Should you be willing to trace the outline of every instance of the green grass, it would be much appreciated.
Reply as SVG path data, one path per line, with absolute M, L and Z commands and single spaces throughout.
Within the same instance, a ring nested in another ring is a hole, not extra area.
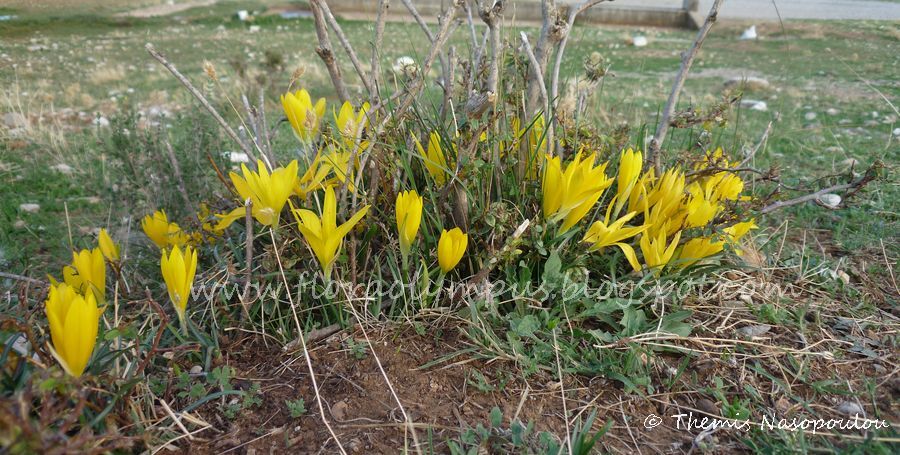
M 231 16 L 236 9 L 262 9 L 264 3 L 240 1 L 189 10 L 173 18 L 121 19 L 87 9 L 68 14 L 30 11 L 18 20 L 0 23 L 4 45 L 0 75 L 5 87 L 0 107 L 30 116 L 32 130 L 0 137 L 0 179 L 5 185 L 0 207 L 0 269 L 39 278 L 68 262 L 70 248 L 92 245 L 96 228 L 110 226 L 128 251 L 130 297 L 143 298 L 142 288 L 162 299 L 157 257 L 140 232 L 139 217 L 162 206 L 182 224 L 190 224 L 162 140 L 172 142 L 190 195 L 222 211 L 235 204 L 208 164 L 210 159 L 226 174 L 231 166 L 221 153 L 236 149 L 174 79 L 142 49 L 149 40 L 216 103 L 234 126 L 240 122 L 223 95 L 258 86 L 265 88 L 270 123 L 280 111 L 278 99 L 295 67 L 306 69 L 299 84 L 335 103 L 328 77 L 313 49 L 312 21 L 263 16 L 254 20 L 258 33 Z M 777 167 L 784 185 L 813 189 L 836 182 L 847 158 L 858 160 L 860 171 L 878 159 L 887 164 L 883 177 L 836 211 L 807 203 L 759 219 L 769 230 L 758 239 L 776 271 L 751 271 L 779 283 L 799 283 L 806 295 L 758 300 L 734 310 L 734 319 L 777 326 L 779 343 L 793 343 L 795 333 L 816 340 L 846 318 L 880 319 L 897 297 L 870 294 L 864 279 L 889 287 L 888 260 L 898 256 L 896 163 L 900 157 L 894 108 L 900 94 L 900 24 L 868 22 L 828 23 L 802 22 L 759 27 L 763 41 L 737 41 L 742 24 L 718 24 L 696 63 L 679 107 L 708 109 L 723 98 L 723 80 L 744 74 L 767 78 L 772 88 L 744 91 L 744 98 L 767 101 L 767 113 L 735 107 L 722 127 L 710 127 L 711 139 L 700 138 L 701 128 L 670 131 L 666 156 L 672 161 L 699 141 L 724 145 L 734 157 L 754 146 L 770 121 L 775 122 L 768 141 L 751 164 L 757 168 Z M 848 370 L 811 369 L 805 356 L 792 352 L 774 361 L 739 342 L 699 353 L 681 345 L 632 340 L 661 326 L 668 332 L 718 337 L 723 301 L 711 306 L 690 296 L 661 312 L 649 292 L 603 301 L 566 297 L 563 284 L 588 269 L 615 276 L 615 258 L 550 252 L 555 239 L 535 226 L 523 239 L 525 255 L 504 257 L 495 275 L 514 283 L 550 282 L 546 309 L 527 304 L 519 295 L 505 295 L 500 303 L 467 296 L 453 316 L 461 320 L 469 357 L 502 363 L 511 377 L 546 381 L 560 369 L 569 377 L 603 377 L 614 390 L 636 397 L 671 391 L 713 399 L 723 416 L 765 411 L 777 393 L 818 416 L 827 400 L 850 395 L 844 379 L 859 379 L 849 366 L 854 356 L 842 343 L 836 356 Z M 604 54 L 613 73 L 591 101 L 587 120 L 596 130 L 608 133 L 626 123 L 628 142 L 642 148 L 645 135 L 653 129 L 683 51 L 691 42 L 693 31 L 645 29 L 651 45 L 637 49 L 624 43 L 636 30 L 623 27 L 576 28 L 563 67 L 564 74 L 581 75 L 581 62 L 594 51 Z M 174 362 L 224 374 L 226 384 L 197 380 L 176 369 L 186 399 L 177 403 L 192 410 L 209 401 L 230 421 L 242 406 L 257 407 L 256 395 L 232 389 L 233 370 L 224 368 L 219 328 L 237 325 L 235 299 L 218 294 L 194 313 L 188 338 L 169 327 L 162 336 L 162 346 L 194 346 Z M 482 192 L 469 192 L 481 235 L 515 229 L 533 186 L 489 206 Z M 452 437 L 461 448 L 473 449 L 489 439 L 497 447 L 555 447 L 559 441 L 516 441 L 523 422 L 491 423 Z M 243 260 L 243 236 L 235 235 L 204 250 L 204 265 L 214 266 L 209 280 L 235 280 Z M 250 309 L 253 322 L 266 315 L 270 339 L 292 341 L 294 322 L 284 295 L 255 302 Z M 421 31 L 413 24 L 388 24 L 383 66 L 406 54 L 421 60 Z M 744 448 L 772 451 L 831 448 L 835 441 L 757 432 L 742 442 Z M 304 296 L 297 302 L 304 331 L 347 317 L 339 303 Z M 146 303 L 127 302 L 142 309 L 126 312 L 119 331 L 134 334 L 145 352 L 161 326 Z M 277 283 L 280 277 L 268 234 L 257 239 L 259 280 Z M 285 245 L 286 279 L 295 279 L 305 263 L 301 241 Z M 364 55 L 371 31 L 368 23 L 341 21 L 356 49 Z M 484 393 L 503 393 L 507 382 L 472 375 L 467 384 Z M 160 395 L 175 381 L 157 364 L 149 388 Z M 287 126 L 282 123 L 275 147 L 285 157 L 297 148 Z M 712 378 L 692 366 L 708 357 L 729 368 Z M 96 374 L 109 369 L 116 354 L 109 343 L 92 368 Z M 451 42 L 462 56 L 469 52 L 468 29 L 460 26 Z M 829 270 L 851 271 L 855 284 L 847 286 L 823 273 Z M 366 344 L 354 341 L 345 347 L 360 361 L 370 356 Z M 201 69 L 205 60 L 215 65 L 222 87 L 210 82 Z M 726 375 L 735 358 L 753 381 Z M 377 273 L 396 277 L 389 257 L 379 257 Z M 138 115 L 163 108 L 172 114 L 149 123 Z M 374 201 L 373 212 L 386 219 L 391 201 Z M 752 183 L 755 196 L 762 198 L 774 188 L 770 183 Z M 88 126 L 98 115 L 112 120 L 110 128 Z M 693 276 L 711 287 L 715 280 L 706 269 Z M 849 446 L 861 451 L 885 449 L 877 442 Z M 789 222 L 787 248 L 781 250 L 781 223 Z M 433 228 L 443 223 L 439 214 L 428 213 L 425 223 Z M 874 384 L 868 396 L 856 394 L 879 410 Z M 879 349 L 896 347 L 896 336 L 883 336 Z M 75 171 L 65 176 L 50 167 L 64 162 Z M 358 236 L 370 241 L 381 227 L 370 226 Z M 39 203 L 37 214 L 20 211 L 22 203 Z M 353 81 L 354 69 L 342 59 L 342 72 Z M 231 405 L 219 397 L 231 394 L 245 398 Z M 491 175 L 486 163 L 476 163 L 473 171 Z M 390 314 L 397 319 L 409 315 L 395 306 Z M 429 206 L 438 206 L 441 197 L 432 191 Z M 422 239 L 435 244 L 434 232 L 424 231 Z M 429 330 L 417 320 L 412 326 L 423 335 Z M 350 93 L 361 98 L 363 88 L 353 85 Z M 581 437 L 601 430 L 601 420 Z M 462 268 L 478 270 L 470 257 Z M 436 99 L 437 90 L 430 87 L 428 103 Z M 395 143 L 395 156 L 409 156 Z M 419 120 L 431 117 L 422 105 Z M 318 414 L 309 396 L 305 406 Z M 609 149 L 612 138 L 598 140 Z M 73 120 L 83 110 L 87 119 Z M 518 30 L 505 34 L 513 41 Z

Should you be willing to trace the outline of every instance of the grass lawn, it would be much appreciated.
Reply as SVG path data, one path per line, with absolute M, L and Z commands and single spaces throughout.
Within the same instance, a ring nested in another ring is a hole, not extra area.
M 684 410 L 736 419 L 773 413 L 831 418 L 861 407 L 868 417 L 896 423 L 898 296 L 895 271 L 899 250 L 897 165 L 900 158 L 900 24 L 888 22 L 801 22 L 757 24 L 760 40 L 737 40 L 747 23 L 717 23 L 688 78 L 678 109 L 697 108 L 702 113 L 742 93 L 717 125 L 670 130 L 665 157 L 676 162 L 700 140 L 721 145 L 736 158 L 756 147 L 771 121 L 771 131 L 748 166 L 777 174 L 781 187 L 751 176 L 745 181 L 760 206 L 845 181 L 880 161 L 880 177 L 832 210 L 812 201 L 760 216 L 752 253 L 708 272 L 702 288 L 725 282 L 715 294 L 691 293 L 671 304 L 690 311 L 690 338 L 641 341 L 634 332 L 593 346 L 577 334 L 600 331 L 590 324 L 569 326 L 564 337 L 532 336 L 530 323 L 542 330 L 555 324 L 520 308 L 500 316 L 478 306 L 435 310 L 353 326 L 313 344 L 310 351 L 330 418 L 343 444 L 368 453 L 394 453 L 409 440 L 401 410 L 411 414 L 424 447 L 441 454 L 453 447 L 526 453 L 554 436 L 561 445 L 575 422 L 588 427 L 581 434 L 602 432 L 597 448 L 623 453 L 652 443 L 658 451 L 759 451 L 836 450 L 891 453 L 898 445 L 897 429 L 821 434 L 759 428 L 705 433 L 682 429 L 668 417 Z M 275 2 L 230 1 L 145 20 L 114 14 L 163 2 L 122 0 L 113 2 L 69 2 L 53 9 L 0 1 L 0 13 L 19 16 L 0 23 L 0 115 L 0 189 L 0 271 L 42 280 L 68 263 L 71 249 L 91 247 L 100 227 L 109 229 L 131 261 L 123 294 L 143 303 L 145 287 L 163 302 L 156 251 L 148 247 L 139 219 L 162 206 L 180 223 L 190 220 L 164 142 L 170 142 L 189 197 L 223 210 L 233 198 L 209 163 L 214 162 L 225 174 L 235 166 L 227 157 L 237 149 L 175 79 L 143 49 L 150 42 L 211 99 L 232 125 L 239 125 L 240 90 L 263 90 L 271 127 L 282 114 L 280 99 L 296 69 L 303 70 L 298 85 L 328 100 L 327 122 L 338 105 L 328 74 L 314 50 L 317 42 L 311 18 L 284 19 L 274 12 Z M 198 307 L 198 342 L 167 332 L 162 345 L 171 344 L 140 382 L 127 385 L 139 398 L 97 421 L 111 435 L 122 434 L 151 449 L 201 427 L 209 430 L 171 443 L 185 451 L 218 452 L 235 448 L 325 448 L 328 440 L 298 346 L 281 347 L 293 326 L 284 295 L 253 308 L 273 319 L 245 326 L 212 301 Z M 588 100 L 586 123 L 606 136 L 622 132 L 637 149 L 649 140 L 693 31 L 611 27 L 575 27 L 561 72 L 583 78 L 582 62 L 596 51 L 612 66 L 600 89 Z M 2 311 L 21 324 L 43 324 L 41 292 L 4 276 Z M 426 51 L 418 25 L 392 22 L 385 29 L 383 67 L 404 55 L 421 62 Z M 210 249 L 218 267 L 205 278 L 226 280 L 242 268 L 243 241 L 235 235 Z M 141 332 L 149 322 L 124 305 L 108 324 L 118 331 L 106 341 L 131 331 L 140 351 L 148 352 L 152 337 Z M 368 68 L 372 23 L 341 21 L 341 25 Z M 2 405 L 10 407 L 23 388 L 24 374 L 3 370 Z M 274 148 L 287 156 L 297 147 L 287 122 L 280 122 Z M 449 39 L 459 56 L 472 52 L 469 28 L 463 23 Z M 365 97 L 351 64 L 336 48 L 352 97 Z M 276 277 L 271 241 L 263 236 L 261 268 Z M 423 116 L 440 102 L 440 88 L 429 86 L 419 109 Z M 519 29 L 535 36 L 537 29 L 508 27 L 503 36 L 517 46 Z M 658 429 L 644 428 L 650 413 L 668 418 Z M 237 9 L 260 11 L 251 23 L 236 20 Z M 43 389 L 53 388 L 44 369 L 32 368 Z M 725 83 L 743 77 L 766 80 L 765 86 Z M 605 307 L 623 325 L 631 312 Z M 19 332 L 12 323 L 0 327 L 1 340 Z M 635 34 L 649 38 L 646 48 L 627 44 Z M 404 410 L 378 371 L 392 378 Z M 21 426 L 10 411 L 3 411 L 0 422 Z M 500 274 L 519 276 L 522 269 L 512 262 Z M 216 69 L 217 83 L 203 73 L 206 61 Z M 170 408 L 186 414 L 176 425 Z

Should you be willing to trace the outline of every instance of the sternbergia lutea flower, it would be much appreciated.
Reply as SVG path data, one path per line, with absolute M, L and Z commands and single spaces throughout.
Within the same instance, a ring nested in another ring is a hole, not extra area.
M 112 239 L 105 228 L 100 230 L 98 238 L 98 245 L 104 257 L 111 262 L 118 262 L 120 258 L 120 247 Z
M 182 230 L 178 224 L 169 221 L 164 210 L 157 210 L 153 214 L 145 216 L 142 220 L 142 228 L 146 235 L 161 249 L 173 246 L 184 246 L 189 240 L 189 236 Z
M 554 221 L 563 220 L 558 233 L 562 234 L 579 222 L 597 202 L 605 190 L 613 181 L 606 176 L 605 172 L 608 162 L 595 166 L 596 155 L 592 154 L 583 160 L 582 154 L 578 153 L 563 171 L 559 156 L 547 157 L 545 172 L 542 186 L 543 190 L 543 206 L 544 216 Z
M 344 238 L 350 231 L 366 214 L 370 206 L 366 205 L 355 214 L 347 221 L 339 226 L 337 224 L 337 204 L 334 190 L 331 186 L 325 188 L 325 194 L 321 217 L 309 209 L 298 209 L 291 206 L 292 212 L 297 222 L 297 227 L 307 242 L 321 266 L 326 280 L 330 279 L 333 266 L 342 245 Z
M 400 192 L 397 196 L 395 206 L 395 214 L 401 253 L 403 257 L 403 263 L 406 264 L 411 248 L 412 243 L 414 242 L 420 226 L 423 210 L 423 198 L 414 190 Z
M 294 93 L 286 93 L 281 96 L 281 100 L 284 111 L 295 135 L 301 142 L 308 143 L 318 134 L 321 121 L 325 113 L 326 105 L 325 98 L 320 98 L 314 105 L 308 92 L 303 88 Z
M 232 171 L 229 175 L 242 201 L 251 200 L 251 212 L 253 217 L 262 224 L 270 227 L 277 228 L 281 213 L 290 195 L 295 191 L 299 178 L 298 173 L 298 164 L 296 160 L 291 161 L 286 167 L 275 168 L 271 173 L 260 159 L 257 163 L 258 172 L 251 171 L 242 163 L 242 176 Z M 236 220 L 245 216 L 247 208 L 239 207 L 224 215 L 218 215 L 221 219 L 216 229 L 223 229 Z
M 190 297 L 197 267 L 197 251 L 188 245 L 183 251 L 175 245 L 170 252 L 163 250 L 160 262 L 160 266 L 170 300 L 175 308 L 182 326 L 186 331 L 185 320 L 186 307 Z
M 100 248 L 95 248 L 91 250 L 84 249 L 78 252 L 72 252 L 72 263 L 63 268 L 63 277 L 65 283 L 79 293 L 86 296 L 90 294 L 94 296 L 97 302 L 105 302 L 105 291 L 106 265 L 102 254 Z
M 52 353 L 65 371 L 72 376 L 77 377 L 82 375 L 92 354 L 96 341 L 102 309 L 98 307 L 96 299 L 92 293 L 83 296 L 72 287 L 64 283 L 58 283 L 50 287 L 48 297 L 45 303 L 45 310 L 49 324 L 52 343 Z
M 466 233 L 463 233 L 461 229 L 457 227 L 450 230 L 442 230 L 437 249 L 438 260 L 442 273 L 447 274 L 454 269 L 462 258 L 466 250 L 468 242 L 468 237 Z

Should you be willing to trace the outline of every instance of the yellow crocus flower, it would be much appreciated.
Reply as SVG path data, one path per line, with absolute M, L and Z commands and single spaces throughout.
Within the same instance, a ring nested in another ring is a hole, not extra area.
M 414 190 L 401 192 L 397 195 L 395 207 L 395 212 L 401 253 L 405 264 L 410 252 L 412 243 L 415 239 L 420 226 L 423 210 L 423 198 Z
M 146 235 L 161 249 L 173 246 L 183 246 L 188 242 L 189 236 L 174 222 L 170 223 L 164 210 L 159 210 L 150 215 L 145 216 L 142 220 L 142 228 Z
M 629 202 L 631 193 L 640 176 L 643 164 L 642 153 L 640 150 L 636 151 L 630 148 L 621 152 L 617 177 L 617 202 L 614 210 L 614 214 L 618 214 L 624 205 Z
M 670 243 L 666 244 L 666 236 L 664 232 L 660 232 L 656 238 L 650 235 L 643 234 L 639 242 L 646 266 L 654 271 L 658 275 L 662 268 L 670 262 L 674 255 L 677 246 L 681 236 L 681 230 L 675 234 Z
M 369 103 L 365 101 L 358 111 L 354 110 L 353 106 L 349 101 L 345 101 L 338 114 L 334 115 L 337 128 L 339 134 L 346 146 L 352 150 L 355 145 L 357 136 L 361 134 L 361 131 L 365 129 L 368 123 L 368 119 Z M 360 149 L 366 149 L 366 143 L 362 140 L 360 144 Z
M 289 92 L 281 96 L 282 105 L 289 122 L 296 137 L 303 142 L 308 142 L 315 138 L 319 131 L 320 127 L 320 123 L 325 113 L 326 105 L 325 99 L 321 98 L 313 105 L 312 100 L 308 92 L 303 88 L 294 93 Z
M 72 286 L 62 283 L 51 286 L 44 306 L 50 329 L 52 344 L 51 351 L 64 370 L 71 376 L 80 377 L 83 373 L 93 352 L 97 336 L 100 316 L 102 311 L 92 293 L 82 296 Z
M 468 241 L 467 234 L 463 233 L 461 229 L 457 227 L 449 231 L 443 229 L 440 237 L 437 250 L 438 262 L 441 269 L 442 273 L 446 274 L 453 270 L 462 258 L 466 250 Z
M 117 262 L 120 257 L 120 247 L 112 239 L 105 228 L 101 228 L 98 238 L 98 245 L 104 257 L 111 262 Z
M 370 206 L 366 205 L 346 222 L 339 226 L 337 224 L 336 196 L 332 187 L 326 187 L 323 207 L 321 216 L 308 209 L 296 209 L 291 202 L 292 212 L 297 222 L 298 228 L 315 255 L 321 266 L 326 280 L 330 279 L 332 268 L 345 237 L 350 231 L 366 214 Z
M 248 198 L 252 201 L 251 212 L 253 217 L 262 224 L 271 227 L 277 227 L 281 212 L 289 197 L 296 188 L 298 180 L 297 168 L 298 164 L 296 160 L 291 161 L 287 167 L 281 167 L 274 169 L 270 174 L 263 162 L 261 160 L 257 161 L 258 172 L 251 171 L 242 163 L 242 169 L 243 177 L 231 171 L 229 175 L 241 199 L 245 202 Z M 215 228 L 219 230 L 225 229 L 234 221 L 245 216 L 247 208 L 239 207 L 224 215 L 216 215 L 222 219 Z
M 686 205 L 687 214 L 686 223 L 686 227 L 701 227 L 707 225 L 718 214 L 722 207 L 716 199 L 711 189 L 703 189 L 701 185 L 695 182 L 687 190 L 692 194 Z
M 160 266 L 170 300 L 175 308 L 182 326 L 185 327 L 185 313 L 196 271 L 198 258 L 196 250 L 189 246 L 185 247 L 184 252 L 176 245 L 168 254 L 166 250 L 162 251 Z
M 696 263 L 705 258 L 721 252 L 724 246 L 725 241 L 715 241 L 707 237 L 699 237 L 690 240 L 684 244 L 678 255 L 678 267 L 682 269 L 686 268 Z
M 576 224 L 586 215 L 599 199 L 605 189 L 611 185 L 612 181 L 605 174 L 607 162 L 594 166 L 597 154 L 592 154 L 584 160 L 580 151 L 563 171 L 559 156 L 547 157 L 543 183 L 543 208 L 545 216 L 554 220 L 564 220 L 557 234 L 564 233 Z
M 738 245 L 740 240 L 750 231 L 758 228 L 755 222 L 755 218 L 745 222 L 741 222 L 725 228 L 723 230 L 729 242 L 734 245 Z M 744 253 L 740 248 L 735 248 L 735 253 L 740 256 Z
M 450 169 L 446 157 L 442 148 L 440 136 L 435 132 L 431 132 L 429 138 L 427 152 L 416 137 L 412 136 L 418 151 L 424 162 L 426 169 L 438 186 L 442 186 L 447 182 Z
M 631 266 L 636 270 L 640 270 L 640 265 L 637 259 L 634 249 L 628 244 L 623 241 L 643 232 L 650 227 L 646 225 L 635 227 L 623 226 L 629 221 L 636 216 L 639 212 L 631 212 L 615 221 L 610 224 L 610 218 L 612 206 L 611 203 L 607 210 L 604 221 L 596 221 L 587 231 L 582 241 L 588 243 L 592 244 L 587 251 L 592 252 L 597 252 L 609 246 L 618 246 L 622 251 Z
M 95 248 L 91 250 L 84 249 L 78 252 L 73 252 L 73 259 L 71 265 L 65 266 L 63 269 L 64 282 L 79 293 L 85 295 L 93 295 L 98 302 L 105 302 L 105 290 L 106 267 L 103 256 L 99 248 Z

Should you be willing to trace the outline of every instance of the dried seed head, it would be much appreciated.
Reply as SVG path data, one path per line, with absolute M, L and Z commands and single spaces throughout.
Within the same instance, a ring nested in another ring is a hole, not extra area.
M 586 72 L 587 78 L 592 81 L 596 81 L 603 77 L 606 73 L 605 60 L 603 56 L 598 52 L 593 52 L 583 61 L 583 66 Z
M 204 71 L 208 76 L 211 80 L 218 81 L 216 70 L 212 63 L 209 61 L 204 61 L 203 66 Z
M 301 66 L 296 68 L 291 75 L 290 79 L 289 86 L 291 86 L 301 78 L 305 72 L 305 67 Z

